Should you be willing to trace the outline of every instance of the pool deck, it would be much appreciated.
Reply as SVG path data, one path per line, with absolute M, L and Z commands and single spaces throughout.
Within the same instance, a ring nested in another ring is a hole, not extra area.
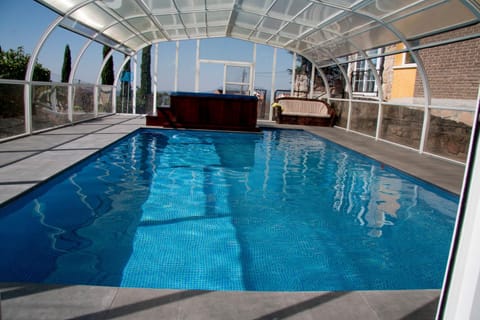
M 159 290 L 90 286 L 0 283 L 0 320 L 19 319 L 285 319 L 434 319 L 440 290 L 318 292 L 238 292 L 179 290 Z M 0 143 L 0 203 L 13 198 L 37 184 L 62 171 L 138 128 L 145 126 L 145 118 L 140 116 L 115 115 L 22 138 Z M 301 128 L 352 149 L 455 193 L 460 193 L 464 171 L 463 165 L 420 154 L 414 151 L 335 128 L 288 126 L 281 127 Z M 259 122 L 260 126 L 277 126 L 268 122 Z

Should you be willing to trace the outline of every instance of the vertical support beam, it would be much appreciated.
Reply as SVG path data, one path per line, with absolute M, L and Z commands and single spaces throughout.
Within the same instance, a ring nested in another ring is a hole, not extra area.
M 421 135 L 419 149 L 419 153 L 423 153 L 425 150 L 426 142 L 430 124 L 430 112 L 431 98 L 430 87 L 427 75 L 424 67 L 423 62 L 416 52 L 410 50 L 412 57 L 417 65 L 417 71 L 421 77 L 424 91 L 424 116 Z
M 308 98 L 312 99 L 313 98 L 313 94 L 315 78 L 315 66 L 312 61 L 311 63 L 312 65 L 311 69 L 310 84 L 309 89 L 309 93 Z
M 101 85 L 101 74 L 106 65 L 108 60 L 110 59 L 113 54 L 114 51 L 111 47 L 109 51 L 106 55 L 99 69 L 94 87 L 94 110 L 95 118 L 98 114 L 98 105 L 99 89 Z
M 249 94 L 252 95 L 254 94 L 255 90 L 255 78 L 256 64 L 257 48 L 256 43 L 253 44 L 252 63 L 250 69 L 250 90 Z
M 176 43 L 175 60 L 175 68 L 174 85 L 174 91 L 178 91 L 178 83 L 179 79 L 178 75 L 179 67 L 179 42 L 177 39 Z
M 275 47 L 273 52 L 272 67 L 272 76 L 270 100 L 269 111 L 269 120 L 272 121 L 273 119 L 273 106 L 272 106 L 275 101 L 275 85 L 277 57 L 277 48 Z
M 195 77 L 195 92 L 199 92 L 200 73 L 200 40 L 197 40 L 196 43 L 196 58 Z
M 153 84 L 153 97 L 152 114 L 156 114 L 157 98 L 158 78 L 158 55 L 159 53 L 158 44 L 157 42 L 154 46 L 154 67 L 153 65 L 154 70 L 153 75 L 154 75 Z
M 480 251 L 480 199 L 478 195 L 480 191 L 480 143 L 479 118 L 480 94 L 479 90 L 469 149 L 465 177 L 458 209 L 457 218 L 445 279 L 441 295 L 436 319 L 454 320 L 459 319 L 480 319 L 480 261 L 477 256 Z
M 224 94 L 226 93 L 226 89 L 227 75 L 227 64 L 224 64 L 223 76 L 222 93 Z
M 294 94 L 294 89 L 296 73 L 296 67 L 297 55 L 295 52 L 293 55 L 292 62 L 292 66 L 291 83 L 291 90 L 290 95 L 293 96 Z
M 132 98 L 132 113 L 135 114 L 136 114 L 136 104 L 137 84 L 137 65 L 138 51 L 133 57 L 133 84 L 132 89 L 133 87 Z M 127 107 L 127 111 L 128 113 L 128 109 Z
M 64 18 L 59 15 L 49 26 L 42 35 L 39 41 L 35 47 L 32 53 L 28 62 L 27 67 L 25 78 L 26 83 L 24 87 L 24 106 L 25 128 L 25 132 L 31 135 L 33 126 L 32 121 L 32 103 L 31 99 L 32 91 L 32 83 L 34 67 L 38 57 L 39 53 L 45 42 L 56 27 Z
M 116 103 L 117 97 L 116 93 L 117 91 L 116 89 L 118 85 L 119 80 L 120 80 L 120 84 L 122 87 L 121 79 L 125 65 L 130 62 L 130 56 L 126 56 L 124 59 L 124 60 L 120 66 L 114 81 L 114 87 L 111 89 L 113 90 L 112 94 L 112 102 L 113 106 L 112 108 L 112 112 L 115 113 L 117 112 L 116 107 Z

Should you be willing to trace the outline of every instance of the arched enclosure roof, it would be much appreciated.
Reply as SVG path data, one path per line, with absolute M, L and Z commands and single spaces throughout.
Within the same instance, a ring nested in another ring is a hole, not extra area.
M 336 59 L 357 52 L 401 42 L 405 43 L 405 50 L 414 50 L 409 41 L 480 22 L 480 6 L 476 0 L 356 0 L 154 0 L 36 0 L 64 17 L 60 24 L 63 27 L 111 47 L 126 54 L 132 55 L 147 45 L 164 41 L 207 38 L 212 37 L 229 37 L 282 48 L 298 53 L 311 61 L 319 67 L 338 63 Z M 469 37 L 479 37 L 477 33 Z

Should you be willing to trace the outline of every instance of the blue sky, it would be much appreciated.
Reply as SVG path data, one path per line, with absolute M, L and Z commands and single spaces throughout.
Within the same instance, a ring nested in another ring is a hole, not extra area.
M 14 49 L 22 45 L 27 53 L 31 53 L 44 31 L 56 17 L 56 13 L 31 0 L 20 0 L 12 1 L 0 0 L 0 44 L 3 50 Z M 73 62 L 87 39 L 60 28 L 56 28 L 43 47 L 39 56 L 39 62 L 53 72 L 52 80 L 58 80 L 63 62 L 63 55 L 66 44 L 70 46 Z M 200 47 L 200 59 L 251 61 L 253 56 L 253 44 L 240 40 L 220 38 L 202 40 Z M 187 91 L 194 90 L 195 68 L 195 40 L 180 41 L 179 90 Z M 158 91 L 171 91 L 174 87 L 175 42 L 164 42 L 159 44 L 159 61 L 158 65 L 159 83 Z M 83 82 L 95 82 L 102 59 L 102 45 L 94 44 L 86 52 L 80 63 L 78 71 L 74 77 Z M 271 73 L 273 48 L 262 45 L 257 45 L 257 60 L 256 87 L 269 89 L 271 84 Z M 223 74 L 223 67 L 209 64 L 201 64 L 200 73 L 200 91 L 212 91 L 222 86 Z M 291 68 L 292 56 L 282 48 L 277 51 L 276 89 L 288 89 L 290 80 L 287 69 Z M 117 53 L 113 55 L 115 72 L 123 59 L 123 54 Z

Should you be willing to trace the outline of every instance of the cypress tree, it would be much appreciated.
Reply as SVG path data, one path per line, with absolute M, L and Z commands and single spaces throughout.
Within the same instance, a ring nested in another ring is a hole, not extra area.
M 151 94 L 151 45 L 149 45 L 142 50 L 141 74 L 141 83 L 140 96 L 142 97 L 146 97 L 146 96 Z
M 68 82 L 69 77 L 71 72 L 71 53 L 68 43 L 65 48 L 64 54 L 64 58 L 63 63 L 61 75 L 61 82 Z
M 110 57 L 107 61 L 107 62 L 102 71 L 101 78 L 102 80 L 102 84 L 109 85 L 113 85 L 114 81 L 114 70 L 113 59 L 111 55 Z M 111 49 L 109 47 L 104 45 L 103 48 L 103 58 L 105 58 Z

